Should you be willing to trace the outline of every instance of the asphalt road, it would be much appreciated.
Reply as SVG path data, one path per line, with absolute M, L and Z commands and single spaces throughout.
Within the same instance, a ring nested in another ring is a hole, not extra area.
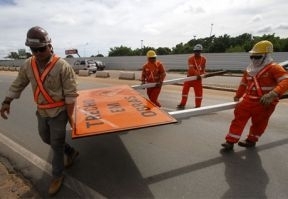
M 80 151 L 80 156 L 72 167 L 66 173 L 65 187 L 54 198 L 170 198 L 214 198 L 288 198 L 287 184 L 288 180 L 288 156 L 287 111 L 288 105 L 287 100 L 282 100 L 271 118 L 269 126 L 255 149 L 249 150 L 235 146 L 234 152 L 228 153 L 222 153 L 220 144 L 223 142 L 233 116 L 233 110 L 228 110 L 182 119 L 175 124 L 165 125 L 104 135 L 71 140 L 69 133 L 66 140 Z M 31 89 L 29 86 L 23 93 L 20 99 L 13 102 L 9 120 L 0 119 L 0 130 L 1 136 L 0 153 L 8 158 L 16 169 L 20 171 L 33 182 L 35 186 L 45 199 L 50 177 L 50 169 L 51 152 L 48 146 L 42 143 L 37 132 L 35 112 Z M 79 89 L 95 88 L 123 84 L 135 85 L 136 81 L 79 77 Z M 160 96 L 160 101 L 167 111 L 174 110 L 180 99 L 181 91 L 181 86 L 166 86 Z M 219 104 L 231 101 L 233 93 L 229 92 L 205 89 L 203 106 Z M 0 99 L 5 96 L 6 90 L 15 77 L 14 73 L 0 72 Z M 193 95 L 191 91 L 188 106 L 193 108 Z M 245 138 L 248 128 L 246 128 L 242 138 Z M 138 92 L 145 94 L 145 89 Z

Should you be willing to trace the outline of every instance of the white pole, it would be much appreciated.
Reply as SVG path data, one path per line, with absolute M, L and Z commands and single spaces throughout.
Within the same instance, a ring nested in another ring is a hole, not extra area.
M 197 78 L 197 76 L 189 76 L 191 77 L 180 78 L 174 79 L 163 81 L 163 84 L 161 85 L 166 85 L 183 82 L 186 81 L 196 80 Z M 156 85 L 156 83 L 148 83 L 140 85 L 135 85 L 131 86 L 132 88 L 137 89 L 141 89 L 155 87 Z
M 181 83 L 182 82 L 196 80 L 197 78 L 197 76 L 191 76 L 187 77 L 174 79 L 163 81 L 162 85 L 169 85 L 177 83 Z M 135 89 L 143 89 L 148 88 L 155 87 L 157 83 L 145 83 L 147 84 L 137 85 L 132 85 L 131 87 Z M 200 74 L 201 78 L 205 78 L 222 74 L 226 73 L 227 71 L 223 70 L 225 71 L 219 71 L 205 74 L 201 75 Z
M 235 107 L 238 102 L 229 102 L 227 103 L 226 103 L 214 105 L 202 107 L 192 109 L 180 110 L 169 112 L 169 114 L 177 119 L 185 118 L 202 114 L 205 114 L 213 112 L 221 111 L 235 108 Z

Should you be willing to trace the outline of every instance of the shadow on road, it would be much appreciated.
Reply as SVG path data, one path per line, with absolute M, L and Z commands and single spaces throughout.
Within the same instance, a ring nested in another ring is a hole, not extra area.
M 223 161 L 225 165 L 225 173 L 226 181 L 229 186 L 229 190 L 226 191 L 222 197 L 223 198 L 260 198 L 264 199 L 267 198 L 265 193 L 267 185 L 269 181 L 268 175 L 265 171 L 262 166 L 261 159 L 258 153 L 257 149 L 249 149 L 239 153 L 229 152 L 222 152 Z
M 247 150 L 241 151 L 236 153 L 232 153 L 224 154 L 221 152 L 222 156 L 214 158 L 201 162 L 183 167 L 177 169 L 151 176 L 145 179 L 146 184 L 151 184 L 166 180 L 167 179 L 171 178 L 188 173 L 198 170 L 213 166 L 217 164 L 223 163 L 232 162 L 236 160 L 240 157 L 245 157 L 251 159 L 251 157 L 255 156 L 256 160 L 250 162 L 251 166 L 255 169 L 255 172 L 258 172 L 257 169 L 264 170 L 258 165 L 261 165 L 261 161 L 259 157 L 257 161 L 258 152 L 269 149 L 275 147 L 279 147 L 279 146 L 288 144 L 288 138 L 281 140 L 277 141 L 267 144 L 263 145 L 259 145 L 255 150 L 255 152 Z M 235 171 L 237 168 L 237 175 L 240 175 L 244 168 L 234 164 L 235 168 Z M 264 174 L 267 177 L 266 173 L 263 171 L 264 173 L 260 173 L 264 180 Z M 237 177 L 234 177 L 234 180 L 237 181 Z M 267 184 L 268 182 L 268 178 L 266 183 Z M 228 176 L 229 178 L 232 177 Z M 249 185 L 249 182 L 245 182 L 248 183 Z M 252 154 L 255 153 L 257 154 Z
M 77 139 L 72 141 L 74 146 L 80 151 L 80 155 L 79 159 L 72 168 L 67 171 L 68 174 L 85 184 L 107 198 L 154 198 L 149 188 L 132 159 L 130 155 L 120 138 L 119 134 L 108 134 L 104 135 Z

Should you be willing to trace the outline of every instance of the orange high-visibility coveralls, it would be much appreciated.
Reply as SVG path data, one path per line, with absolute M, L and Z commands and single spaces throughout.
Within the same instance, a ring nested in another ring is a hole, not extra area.
M 166 76 L 166 72 L 164 67 L 162 63 L 159 61 L 157 61 L 153 63 L 151 62 L 147 62 L 142 68 L 142 72 L 141 79 L 142 83 L 159 83 L 159 85 L 155 87 L 149 88 L 147 88 L 147 94 L 149 98 L 151 101 L 152 102 L 159 107 L 161 107 L 161 105 L 158 101 L 158 97 L 161 91 L 161 85 L 164 80 Z
M 202 102 L 203 94 L 202 78 L 198 80 L 186 81 L 183 86 L 182 91 L 182 99 L 180 105 L 181 105 L 185 106 L 187 102 L 189 93 L 190 87 L 193 87 L 194 89 L 195 101 L 195 107 L 200 107 Z M 203 56 L 196 57 L 193 55 L 188 58 L 188 68 L 187 77 L 192 76 L 197 76 L 201 75 L 205 73 L 206 62 L 206 58 Z
M 252 142 L 257 142 L 259 138 L 264 132 L 268 124 L 269 119 L 272 114 L 273 113 L 278 102 L 278 99 L 274 100 L 271 104 L 267 105 L 260 104 L 260 100 L 261 96 L 273 90 L 275 92 L 280 96 L 288 89 L 288 73 L 279 65 L 274 63 L 270 63 L 263 68 L 256 76 L 252 77 L 245 71 L 242 78 L 241 82 L 236 93 L 235 97 L 239 99 L 243 96 L 243 99 L 236 106 L 234 110 L 234 118 L 231 123 L 229 130 L 229 132 L 226 136 L 226 141 L 234 143 L 238 142 L 242 134 L 244 128 L 247 123 L 247 121 L 251 118 L 252 125 L 251 125 L 247 139 Z

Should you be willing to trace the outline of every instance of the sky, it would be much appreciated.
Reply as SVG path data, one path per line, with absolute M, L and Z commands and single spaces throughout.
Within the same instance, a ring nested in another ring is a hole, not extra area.
M 273 34 L 282 38 L 288 38 L 287 33 L 288 29 L 287 12 L 288 0 L 165 0 L 50 0 L 0 0 L 0 59 L 6 56 L 11 52 L 18 52 L 18 49 L 25 49 L 30 52 L 29 48 L 25 46 L 26 33 L 32 26 L 39 26 L 47 30 L 51 38 L 55 53 L 65 58 L 65 49 L 77 49 L 81 57 L 102 54 L 106 57 L 111 48 L 125 46 L 134 49 L 144 47 L 165 47 L 172 48 L 181 42 L 185 43 L 194 38 L 204 38 L 213 35 L 217 37 L 226 34 L 234 37 L 246 33 L 258 36 L 265 34 Z

